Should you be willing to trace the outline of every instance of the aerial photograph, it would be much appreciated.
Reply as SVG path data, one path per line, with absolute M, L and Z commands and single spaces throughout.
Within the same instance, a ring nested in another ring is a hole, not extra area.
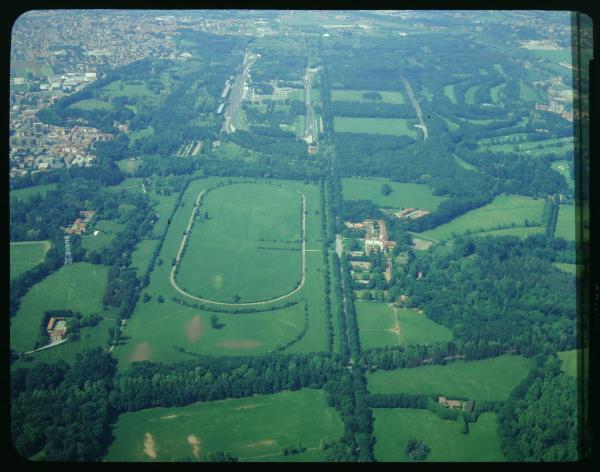
M 528 10 L 252 10 L 49 9 L 27 11 L 14 19 L 10 39 L 8 208 L 9 276 L 7 442 L 20 462 L 164 462 L 579 462 L 590 454 L 588 291 L 589 207 L 589 61 L 593 58 L 591 17 L 574 11 Z

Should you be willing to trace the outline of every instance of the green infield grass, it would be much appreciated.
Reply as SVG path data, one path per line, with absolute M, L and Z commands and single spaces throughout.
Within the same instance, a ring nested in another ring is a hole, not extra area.
M 509 225 L 513 223 L 518 226 L 525 226 L 526 221 L 533 226 L 540 225 L 544 203 L 543 199 L 535 199 L 528 197 L 509 195 L 498 195 L 491 203 L 462 215 L 447 223 L 441 225 L 434 229 L 423 232 L 422 236 L 440 240 L 449 240 L 455 235 L 465 234 L 469 230 L 474 232 L 482 230 L 502 229 L 497 226 L 502 225 Z
M 462 425 L 457 421 L 443 420 L 427 410 L 407 409 L 388 409 L 374 408 L 373 412 L 374 416 L 374 434 L 376 441 L 374 448 L 375 459 L 382 462 L 406 462 L 411 461 L 404 451 L 410 438 L 424 441 L 430 449 L 426 462 L 491 462 L 504 460 L 496 430 L 497 414 L 489 412 L 481 414 L 476 423 L 469 423 L 469 434 L 461 434 Z
M 335 116 L 334 119 L 334 128 L 335 132 L 378 134 L 400 136 L 408 136 L 416 140 L 419 131 L 411 124 L 412 120 L 405 119 L 385 118 L 366 118 L 344 117 Z
M 342 178 L 342 191 L 344 200 L 355 200 L 364 199 L 369 200 L 382 207 L 398 208 L 407 208 L 412 207 L 431 210 L 436 210 L 441 202 L 448 198 L 433 195 L 428 185 L 424 184 L 406 183 L 395 182 L 383 179 L 347 178 Z M 387 196 L 382 194 L 381 189 L 384 184 L 389 185 L 393 191 Z
M 10 278 L 11 280 L 15 278 L 39 264 L 43 262 L 45 255 L 52 245 L 49 241 L 25 241 L 21 242 L 10 242 Z
M 401 104 L 406 102 L 401 91 L 375 91 L 381 95 L 381 100 L 375 100 L 363 97 L 363 94 L 369 92 L 369 90 L 331 90 L 331 99 L 334 101 L 347 101 L 365 103 L 378 103 L 380 102 L 394 104 Z
M 11 319 L 10 336 L 11 349 L 18 351 L 27 351 L 32 350 L 38 335 L 45 310 L 68 309 L 81 312 L 84 316 L 93 313 L 105 313 L 102 306 L 102 299 L 105 290 L 108 267 L 79 262 L 71 265 L 64 266 L 44 279 L 29 290 L 21 300 L 21 305 L 15 317 Z
M 385 371 L 380 370 L 367 374 L 368 388 L 371 393 L 394 393 L 398 392 L 414 394 L 442 394 L 450 397 L 454 395 L 467 397 L 474 400 L 505 400 L 513 389 L 526 377 L 533 364 L 532 360 L 521 356 L 509 355 L 504 355 L 500 357 L 467 362 L 461 361 L 452 362 L 445 365 L 427 365 L 414 368 L 408 368 Z
M 302 276 L 301 225 L 301 196 L 292 189 L 266 184 L 234 184 L 212 190 L 204 196 L 194 226 L 188 239 L 185 251 L 176 279 L 179 286 L 195 296 L 221 302 L 249 302 L 269 300 L 295 289 Z M 198 267 L 204 268 L 200 273 Z
M 192 404 L 184 407 L 148 409 L 120 415 L 114 430 L 115 440 L 109 448 L 105 461 L 172 461 L 185 458 L 195 461 L 206 461 L 208 454 L 220 451 L 226 452 L 242 461 L 273 461 L 294 460 L 301 461 L 324 460 L 324 453 L 321 449 L 321 440 L 334 441 L 342 436 L 343 425 L 337 412 L 326 404 L 325 392 L 319 390 L 303 389 L 298 391 L 285 391 L 269 395 L 255 395 L 250 397 Z M 306 448 L 306 452 L 295 456 L 284 456 L 282 448 L 299 444 Z
M 452 340 L 452 332 L 448 329 L 427 318 L 424 314 L 412 309 L 395 308 L 390 304 L 374 302 L 356 302 L 356 314 L 359 327 L 360 341 L 363 349 L 393 345 L 423 344 Z

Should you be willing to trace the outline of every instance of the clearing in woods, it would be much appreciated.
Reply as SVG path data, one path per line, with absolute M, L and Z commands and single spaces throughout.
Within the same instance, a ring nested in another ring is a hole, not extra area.
M 34 241 L 12 242 L 10 244 L 10 278 L 11 280 L 15 278 L 39 264 L 43 262 L 45 255 L 51 247 L 51 242 L 43 240 L 45 241 Z
M 325 391 L 310 389 L 302 389 L 297 391 L 284 391 L 269 395 L 254 395 L 249 397 L 197 403 L 183 407 L 161 408 L 152 408 L 120 415 L 114 429 L 116 440 L 110 445 L 105 461 L 146 461 L 151 460 L 168 461 L 184 458 L 205 460 L 208 453 L 224 450 L 242 461 L 259 460 L 324 460 L 324 452 L 319 448 L 322 440 L 334 441 L 340 438 L 343 432 L 343 425 L 338 413 L 327 405 Z M 286 446 L 300 444 L 307 448 L 307 452 L 291 457 L 284 456 L 282 450 Z

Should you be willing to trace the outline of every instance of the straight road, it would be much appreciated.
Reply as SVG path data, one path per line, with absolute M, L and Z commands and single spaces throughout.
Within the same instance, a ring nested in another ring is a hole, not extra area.
M 419 104 L 414 95 L 412 88 L 406 78 L 402 76 L 402 80 L 407 93 L 414 108 L 420 123 L 417 127 L 422 128 L 424 135 L 424 142 L 428 136 L 428 130 L 423 120 L 423 116 L 422 111 Z

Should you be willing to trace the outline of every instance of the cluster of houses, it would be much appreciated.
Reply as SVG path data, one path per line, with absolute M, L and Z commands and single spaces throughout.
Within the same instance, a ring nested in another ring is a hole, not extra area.
M 48 320 L 47 331 L 48 335 L 53 343 L 60 341 L 66 336 L 66 329 L 67 331 L 66 322 L 66 318 L 58 317 L 51 317 L 49 321 Z
M 472 413 L 474 406 L 474 401 L 472 400 L 464 401 L 447 399 L 445 396 L 438 396 L 438 403 L 443 406 L 450 409 L 458 409 L 466 411 L 468 413 Z
M 365 229 L 365 243 L 364 252 L 368 254 L 376 250 L 379 250 L 385 252 L 390 249 L 393 249 L 396 245 L 395 241 L 388 240 L 387 229 L 384 220 L 381 219 L 377 220 L 368 219 L 358 223 L 345 222 L 346 227 L 350 229 Z
M 395 217 L 402 219 L 405 218 L 412 219 L 416 219 L 424 216 L 430 213 L 428 210 L 412 208 L 407 208 L 393 213 Z
M 94 211 L 82 210 L 84 211 L 79 211 L 83 218 L 77 218 L 73 224 L 69 227 L 65 228 L 65 234 L 75 234 L 80 235 L 85 233 L 87 224 L 91 221 L 96 212 Z

